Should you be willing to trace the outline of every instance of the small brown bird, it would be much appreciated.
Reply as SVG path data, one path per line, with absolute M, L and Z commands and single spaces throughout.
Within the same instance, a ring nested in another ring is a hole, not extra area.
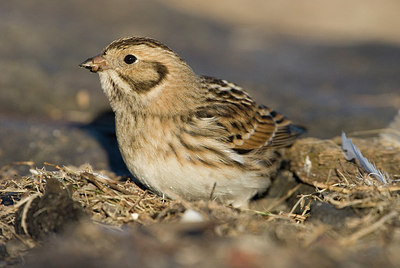
M 270 184 L 270 179 L 280 166 L 282 149 L 291 145 L 296 137 L 305 130 L 300 127 L 296 127 L 285 117 L 265 106 L 257 105 L 247 93 L 235 84 L 219 79 L 196 75 L 190 67 L 178 55 L 165 45 L 153 39 L 138 37 L 130 37 L 117 40 L 108 45 L 102 53 L 81 63 L 80 66 L 99 74 L 102 88 L 109 100 L 116 117 L 116 132 L 120 151 L 129 170 L 145 185 L 157 193 L 174 199 L 181 198 L 192 200 L 213 198 L 237 206 L 245 205 L 254 196 L 265 191 Z

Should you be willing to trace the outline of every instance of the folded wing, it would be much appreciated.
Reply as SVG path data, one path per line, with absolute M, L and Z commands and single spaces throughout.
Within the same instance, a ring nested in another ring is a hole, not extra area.
M 226 129 L 227 141 L 232 149 L 242 152 L 245 152 L 264 147 L 277 148 L 281 148 L 290 146 L 296 137 L 305 131 L 302 127 L 292 125 L 289 119 L 265 106 L 260 106 L 255 103 L 247 93 L 233 83 L 209 77 L 202 77 L 202 86 L 207 89 L 208 97 L 205 105 L 198 108 L 197 113 L 198 117 L 212 117 L 216 119 L 218 125 Z

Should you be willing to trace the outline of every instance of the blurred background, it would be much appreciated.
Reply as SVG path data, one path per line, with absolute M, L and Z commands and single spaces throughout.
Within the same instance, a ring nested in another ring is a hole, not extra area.
M 145 1 L 107 0 L 86 1 L 16 0 L 0 2 L 0 167 L 11 162 L 31 160 L 41 167 L 44 162 L 79 165 L 89 163 L 97 169 L 110 169 L 120 174 L 128 174 L 122 162 L 114 139 L 113 118 L 107 101 L 101 90 L 98 76 L 79 68 L 78 64 L 87 58 L 97 54 L 112 40 L 125 36 L 147 36 L 160 40 L 178 53 L 197 73 L 226 79 L 241 85 L 259 102 L 278 110 L 297 123 L 307 127 L 309 136 L 327 138 L 339 135 L 342 130 L 348 132 L 384 128 L 390 123 L 400 106 L 400 0 L 340 0 L 332 1 L 310 0 L 297 1 L 291 0 L 219 0 L 149 0 Z

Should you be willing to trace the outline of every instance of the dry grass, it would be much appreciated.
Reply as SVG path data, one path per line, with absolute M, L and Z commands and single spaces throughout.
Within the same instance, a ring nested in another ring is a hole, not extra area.
M 16 213 L 21 206 L 28 206 L 36 198 L 44 195 L 47 181 L 54 179 L 58 180 L 70 194 L 73 200 L 79 202 L 91 219 L 91 222 L 119 230 L 128 226 L 147 226 L 156 233 L 162 232 L 166 225 L 182 228 L 182 217 L 189 209 L 199 213 L 203 220 L 199 225 L 218 237 L 239 238 L 244 235 L 261 235 L 270 234 L 289 248 L 298 247 L 305 249 L 326 248 L 326 238 L 330 241 L 330 246 L 336 247 L 338 257 L 343 258 L 345 248 L 361 249 L 370 246 L 383 246 L 399 244 L 398 230 L 400 209 L 399 184 L 383 185 L 371 185 L 369 180 L 362 180 L 358 177 L 352 177 L 343 170 L 338 169 L 342 177 L 341 182 L 334 183 L 314 182 L 315 192 L 308 194 L 298 193 L 301 184 L 296 185 L 269 203 L 266 210 L 245 209 L 239 210 L 210 201 L 189 202 L 182 200 L 168 200 L 140 188 L 129 180 L 123 181 L 111 173 L 93 171 L 90 166 L 78 167 L 63 167 L 48 164 L 40 169 L 34 168 L 32 162 L 22 162 L 4 167 L 0 170 L 0 194 L 3 202 L 0 206 L 0 244 L 5 244 L 17 240 L 24 244 L 24 248 L 9 255 L 8 258 L 19 258 L 26 254 L 26 248 L 38 247 L 37 241 L 29 237 L 29 233 L 25 227 L 25 234 L 19 234 L 15 230 Z M 355 214 L 350 217 L 337 218 L 337 222 L 343 222 L 341 229 L 326 223 L 313 220 L 312 203 L 328 204 L 339 211 L 349 207 Z M 277 211 L 273 209 L 297 194 L 297 200 L 285 211 Z M 30 175 L 20 176 L 16 170 L 21 165 L 29 165 Z M 285 228 L 283 234 L 280 228 Z

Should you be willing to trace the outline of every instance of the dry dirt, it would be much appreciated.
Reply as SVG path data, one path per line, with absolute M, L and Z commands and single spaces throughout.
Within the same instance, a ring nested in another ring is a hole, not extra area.
M 400 186 L 397 181 L 400 176 L 398 148 L 388 145 L 380 139 L 355 139 L 357 146 L 394 180 L 388 184 L 383 184 L 376 180 L 372 174 L 365 174 L 357 163 L 345 161 L 338 140 L 320 140 L 308 138 L 299 141 L 289 150 L 286 164 L 266 195 L 253 200 L 248 208 L 236 209 L 211 200 L 192 202 L 181 200 L 167 200 L 139 187 L 128 179 L 122 179 L 107 171 L 95 172 L 90 166 L 68 167 L 49 164 L 40 169 L 33 167 L 31 162 L 21 162 L 1 168 L 0 255 L 2 259 L 0 265 L 20 265 L 30 267 L 41 267 L 45 265 L 61 267 L 81 266 L 98 267 L 113 267 L 117 264 L 138 267 L 308 267 L 312 266 L 333 267 L 360 267 L 371 266 L 396 267 L 400 260 L 397 253 L 400 248 L 399 194 Z M 21 176 L 17 170 L 24 166 L 29 167 L 29 175 Z

